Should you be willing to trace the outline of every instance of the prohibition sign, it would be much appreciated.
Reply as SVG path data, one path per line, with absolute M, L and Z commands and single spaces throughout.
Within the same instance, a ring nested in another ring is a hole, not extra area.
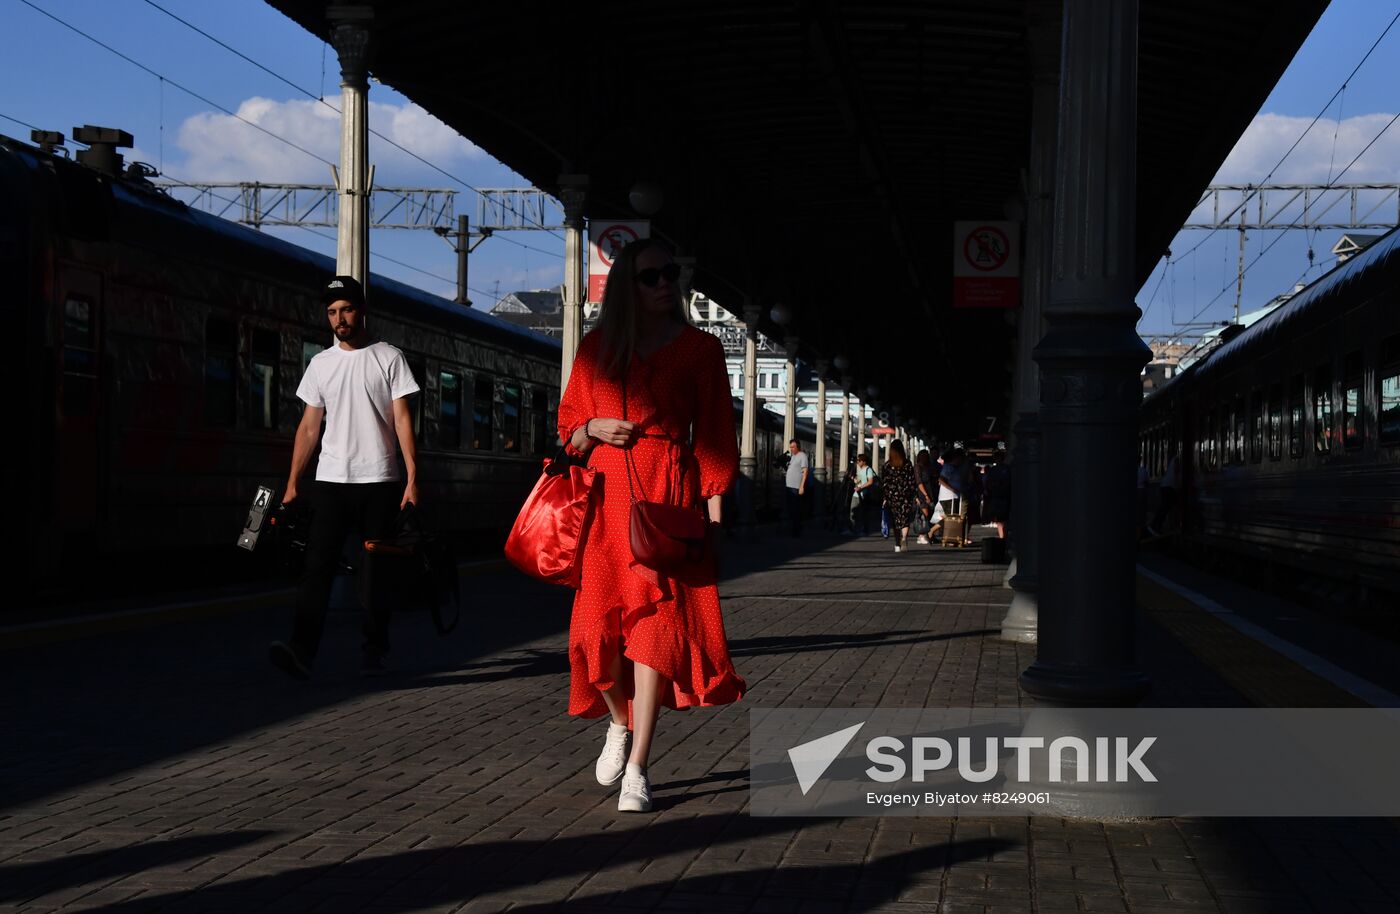
M 610 268 L 618 254 L 628 245 L 640 239 L 637 232 L 627 225 L 610 225 L 599 233 L 597 248 L 602 264 Z
M 997 271 L 1006 264 L 1010 254 L 1010 244 L 1004 232 L 993 226 L 981 226 L 968 234 L 963 246 L 963 255 L 968 264 L 974 269 L 985 272 Z

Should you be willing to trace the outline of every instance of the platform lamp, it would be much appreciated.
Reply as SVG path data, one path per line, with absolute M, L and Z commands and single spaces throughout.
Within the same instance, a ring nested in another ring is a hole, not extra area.
M 659 183 L 650 179 L 641 179 L 634 183 L 628 194 L 628 201 L 634 211 L 643 216 L 650 217 L 656 214 L 663 207 L 665 199 L 664 193 Z

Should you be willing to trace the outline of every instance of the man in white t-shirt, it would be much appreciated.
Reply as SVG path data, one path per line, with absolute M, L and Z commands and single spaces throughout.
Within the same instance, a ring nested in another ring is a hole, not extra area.
M 412 417 L 407 398 L 420 390 L 400 349 L 371 337 L 367 329 L 363 288 L 352 276 L 334 276 L 320 295 L 336 343 L 311 359 L 296 395 L 307 404 L 295 436 L 290 473 L 282 501 L 286 505 L 303 498 L 298 484 L 319 441 L 321 448 L 311 500 L 314 506 L 306 555 L 306 569 L 298 600 L 291 642 L 273 642 L 268 650 L 271 662 L 294 678 L 307 679 L 316 654 L 328 608 L 334 572 L 347 534 L 358 530 L 361 540 L 386 535 L 399 509 L 419 501 Z M 388 647 L 389 608 L 367 600 L 363 648 L 363 672 L 381 672 Z M 401 481 L 394 439 L 402 452 L 408 479 Z
M 786 497 L 785 506 L 791 526 L 792 536 L 801 536 L 804 517 L 804 499 L 810 471 L 808 457 L 801 449 L 798 440 L 794 439 L 789 442 L 790 457 L 785 476 Z

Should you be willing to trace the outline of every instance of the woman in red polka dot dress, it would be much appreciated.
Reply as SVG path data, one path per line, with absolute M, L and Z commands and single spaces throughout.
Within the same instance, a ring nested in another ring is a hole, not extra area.
M 590 465 L 601 472 L 603 496 L 588 533 L 580 588 L 574 602 L 570 630 L 571 693 L 568 713 L 587 718 L 610 715 L 609 729 L 595 771 L 600 784 L 622 783 L 618 810 L 645 812 L 652 806 L 646 768 L 659 705 L 677 708 L 722 705 L 739 700 L 746 686 L 731 664 L 714 575 L 682 583 L 636 563 L 631 552 L 629 530 L 631 503 L 624 452 L 630 449 L 637 499 L 679 505 L 706 503 L 713 539 L 721 516 L 721 497 L 735 479 L 738 458 L 728 377 L 720 340 L 688 324 L 678 283 L 679 269 L 658 241 L 638 241 L 622 250 L 612 267 L 597 328 L 582 339 L 559 410 L 560 437 L 573 453 L 588 453 Z

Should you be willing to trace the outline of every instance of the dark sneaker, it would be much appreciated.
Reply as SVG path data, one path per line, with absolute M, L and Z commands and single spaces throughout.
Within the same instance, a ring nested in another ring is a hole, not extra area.
M 310 668 L 299 656 L 293 647 L 279 641 L 275 641 L 270 644 L 268 651 L 269 660 L 277 667 L 289 676 L 300 681 L 306 681 L 310 676 Z
M 382 653 L 366 653 L 362 655 L 361 676 L 372 677 L 383 675 L 390 671 Z

